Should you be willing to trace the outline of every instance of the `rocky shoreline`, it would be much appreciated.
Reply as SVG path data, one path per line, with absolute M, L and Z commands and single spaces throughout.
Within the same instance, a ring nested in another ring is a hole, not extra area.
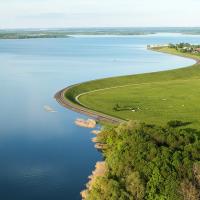
M 95 170 L 91 173 L 93 174 L 88 177 L 89 178 L 89 182 L 86 185 L 86 189 L 84 190 L 80 193 L 82 198 L 82 200 L 86 200 L 87 198 L 88 193 L 92 188 L 93 184 L 95 184 L 96 179 L 99 177 L 104 176 L 104 175 L 106 172 L 106 165 L 105 161 L 101 161 L 103 162 L 97 162 L 95 166 Z
M 106 162 L 104 161 L 98 161 L 95 166 L 95 168 L 93 172 L 92 170 L 92 174 L 88 177 L 89 179 L 88 183 L 86 185 L 86 189 L 82 191 L 81 191 L 80 195 L 81 193 L 82 200 L 86 200 L 87 198 L 88 193 L 92 188 L 93 185 L 98 177 L 104 176 L 106 172 Z M 91 139 L 94 144 L 95 142 L 95 147 L 96 149 L 101 151 L 102 149 L 106 148 L 105 145 L 105 144 L 100 143 L 97 138 L 97 136 L 100 133 L 100 130 L 94 130 L 90 132 L 95 135 L 97 135 Z

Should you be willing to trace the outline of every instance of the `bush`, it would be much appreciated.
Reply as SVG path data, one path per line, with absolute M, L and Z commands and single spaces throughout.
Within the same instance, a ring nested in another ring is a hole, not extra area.
M 184 122 L 176 120 L 172 120 L 168 122 L 167 125 L 174 128 L 182 126 L 185 126 L 191 123 L 189 122 Z

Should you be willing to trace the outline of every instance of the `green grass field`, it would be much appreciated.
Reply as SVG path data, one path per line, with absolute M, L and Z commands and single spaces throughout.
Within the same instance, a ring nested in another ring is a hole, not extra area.
M 79 94 L 87 92 L 92 92 L 79 96 L 79 101 L 84 105 L 92 109 L 109 115 L 128 120 L 137 120 L 143 122 L 158 124 L 164 124 L 171 120 L 179 120 L 192 123 L 188 127 L 200 128 L 200 63 L 192 66 L 179 69 L 161 72 L 143 74 L 126 76 L 92 81 L 75 86 L 66 93 L 67 98 L 76 103 L 75 98 Z M 199 59 L 199 56 L 181 53 L 173 49 L 165 48 L 157 49 L 158 51 Z M 106 90 L 94 91 L 93 90 L 103 89 L 111 87 L 112 88 Z

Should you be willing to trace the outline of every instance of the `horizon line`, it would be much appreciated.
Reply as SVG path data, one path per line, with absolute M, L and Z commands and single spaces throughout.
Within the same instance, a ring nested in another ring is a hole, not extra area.
M 79 26 L 75 27 L 12 27 L 6 28 L 0 27 L 0 30 L 17 30 L 24 29 L 22 30 L 29 29 L 55 29 L 53 30 L 58 29 L 100 29 L 105 28 L 103 29 L 116 28 L 139 28 L 137 29 L 146 28 L 200 28 L 200 26 L 91 26 L 85 27 L 87 26 L 81 27 L 83 26 Z

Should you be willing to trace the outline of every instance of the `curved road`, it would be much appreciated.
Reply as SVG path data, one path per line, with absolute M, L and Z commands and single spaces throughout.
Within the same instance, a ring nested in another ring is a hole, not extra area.
M 66 98 L 65 97 L 65 93 L 71 88 L 75 86 L 76 85 L 72 85 L 56 93 L 54 97 L 60 105 L 76 112 L 87 115 L 93 118 L 97 121 L 106 122 L 114 124 L 118 124 L 126 121 L 115 117 L 113 117 L 108 115 L 95 111 L 92 110 L 83 106 L 83 105 L 76 104 L 72 102 Z

